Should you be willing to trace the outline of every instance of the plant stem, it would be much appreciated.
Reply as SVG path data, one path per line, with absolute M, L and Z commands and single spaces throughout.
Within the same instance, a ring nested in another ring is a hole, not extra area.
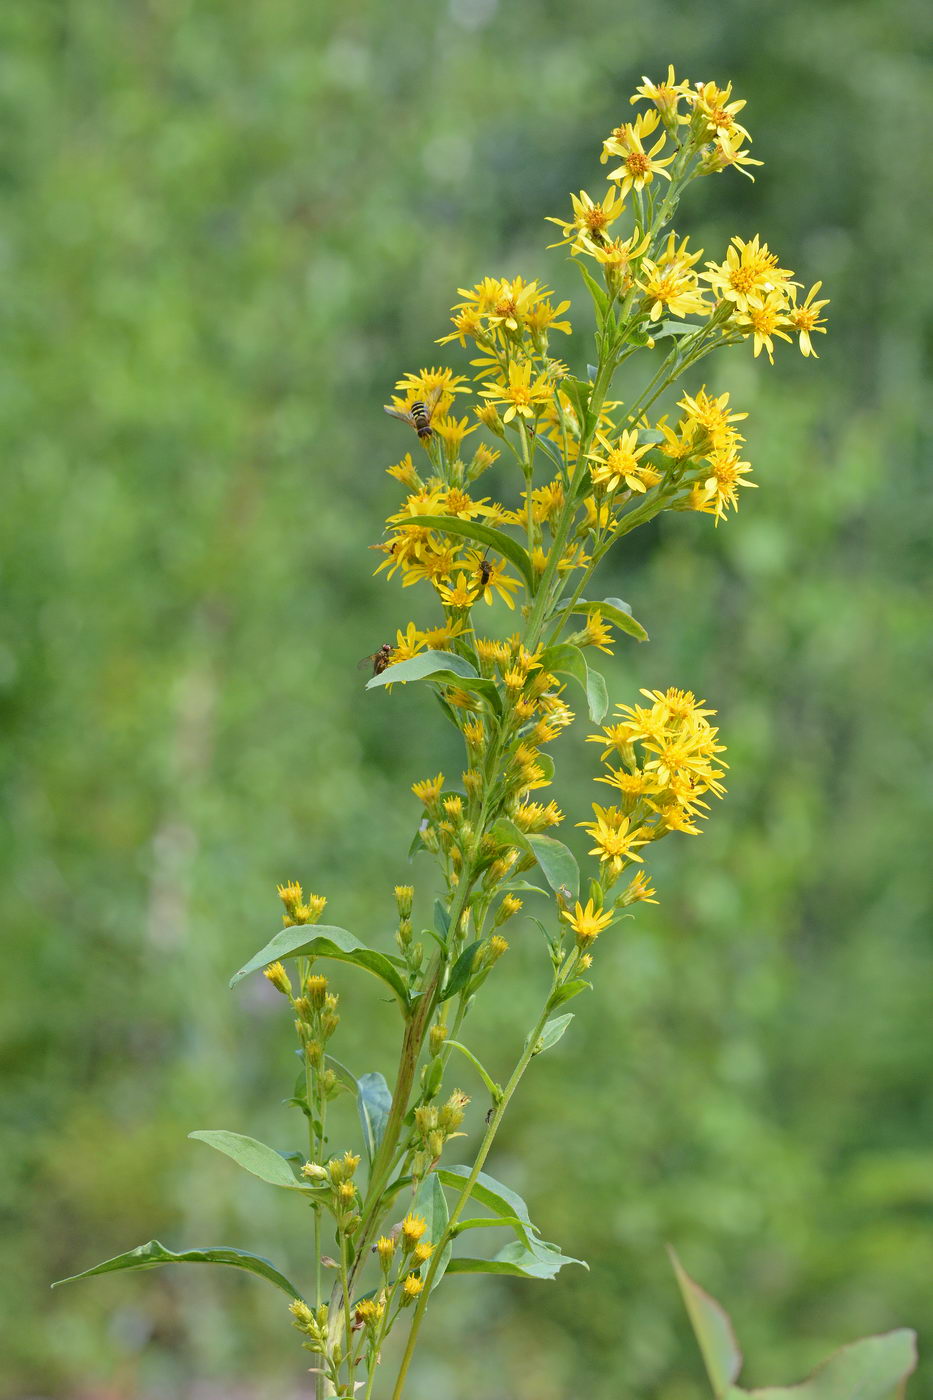
M 454 1206 L 440 1240 L 433 1242 L 435 1246 L 425 1280 L 425 1285 L 415 1310 L 406 1347 L 394 1388 L 392 1400 L 400 1400 L 435 1276 L 443 1253 L 486 1160 L 507 1107 L 535 1052 L 535 1047 L 548 1018 L 551 1000 L 556 984 L 556 979 L 550 990 L 541 1014 L 526 1040 L 524 1050 L 493 1111 L 469 1176 Z

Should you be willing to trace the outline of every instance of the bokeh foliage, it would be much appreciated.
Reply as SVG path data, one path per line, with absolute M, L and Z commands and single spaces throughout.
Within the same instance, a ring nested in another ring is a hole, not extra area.
M 623 638 L 607 671 L 617 700 L 645 685 L 687 685 L 716 702 L 732 765 L 730 796 L 704 839 L 658 853 L 659 908 L 643 909 L 600 947 L 595 992 L 564 1042 L 526 1081 L 496 1153 L 545 1230 L 593 1267 L 550 1284 L 457 1280 L 435 1310 L 412 1393 L 561 1400 L 572 1393 L 688 1400 L 705 1392 L 661 1244 L 674 1240 L 687 1266 L 729 1305 L 762 1382 L 791 1378 L 844 1340 L 902 1323 L 933 1337 L 929 1263 L 933 1206 L 929 824 L 929 409 L 933 240 L 921 206 L 932 181 L 931 11 L 918 0 L 565 6 L 538 0 L 224 4 L 209 0 L 35 0 L 0 12 L 3 229 L 0 426 L 7 496 L 0 529 L 6 607 L 0 637 L 5 957 L 2 1396 L 297 1394 L 303 1368 L 278 1299 L 250 1278 L 156 1275 L 47 1295 L 47 1281 L 156 1235 L 172 1246 L 236 1243 L 300 1271 L 304 1244 L 280 1202 L 183 1139 L 191 1127 L 228 1127 L 290 1146 L 290 1039 L 271 990 L 225 991 L 226 978 L 275 926 L 274 881 L 293 876 L 330 895 L 335 921 L 386 941 L 416 806 L 407 785 L 454 757 L 423 693 L 363 694 L 355 663 L 407 621 L 366 552 L 398 491 L 382 470 L 409 445 L 379 408 L 398 373 L 432 361 L 454 291 L 491 271 L 577 286 L 541 219 L 566 207 L 568 190 L 602 185 L 597 149 L 634 81 L 673 62 L 691 78 L 735 79 L 764 171 L 706 181 L 678 221 L 712 256 L 732 234 L 762 232 L 792 266 L 824 277 L 833 320 L 814 367 L 787 348 L 774 371 L 739 355 L 726 368 L 760 486 L 728 525 L 679 516 L 634 543 L 603 591 L 626 597 L 653 637 L 641 648 Z M 529 923 L 487 995 L 489 1052 L 520 1035 L 515 1010 L 538 996 L 539 952 Z M 340 1055 L 362 1073 L 391 1054 L 377 991 L 346 973 Z M 577 820 L 588 811 L 594 767 L 582 724 L 560 803 Z M 911 1393 L 933 1396 L 922 1368 Z

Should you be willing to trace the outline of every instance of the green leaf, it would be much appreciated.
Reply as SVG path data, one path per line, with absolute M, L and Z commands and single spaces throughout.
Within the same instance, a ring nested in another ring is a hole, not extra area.
M 529 892 L 538 893 L 550 897 L 548 891 L 539 886 L 534 885 L 524 880 L 520 879 L 499 887 L 504 892 Z
M 356 965 L 378 977 L 390 987 L 407 1014 L 409 1004 L 407 990 L 400 974 L 386 955 L 368 947 L 347 930 L 334 926 L 302 925 L 282 929 L 229 980 L 231 989 L 251 973 L 281 959 L 301 956 L 324 957 Z
M 469 661 L 453 653 L 433 650 L 427 650 L 407 660 L 391 665 L 367 683 L 367 689 L 396 683 L 427 679 L 437 683 L 454 685 L 480 694 L 497 712 L 501 712 L 501 697 L 497 686 L 493 681 L 478 676 L 476 669 Z
M 720 1400 L 727 1394 L 739 1375 L 742 1363 L 742 1356 L 729 1317 L 720 1304 L 700 1287 L 684 1270 L 675 1251 L 669 1247 L 669 1255 L 714 1394 Z
M 484 1172 L 480 1172 L 470 1191 L 470 1197 L 484 1205 L 504 1221 L 514 1218 L 520 1222 L 520 1238 L 530 1249 L 532 1240 L 537 1237 L 537 1231 L 530 1218 L 527 1205 L 519 1194 Z M 443 1184 L 461 1191 L 471 1174 L 471 1168 L 463 1165 L 447 1168 L 440 1168 L 434 1173 Z
M 552 890 L 566 892 L 576 900 L 579 892 L 579 870 L 575 859 L 567 847 L 552 837 L 525 834 L 509 818 L 500 818 L 492 827 L 489 834 L 501 842 L 510 844 L 535 858 Z
M 553 1018 L 546 1023 L 534 1047 L 533 1054 L 537 1055 L 550 1048 L 560 1040 L 574 1017 L 574 1013 L 567 1013 L 559 1017 Z
M 500 530 L 476 521 L 469 521 L 456 517 L 436 516 L 418 516 L 417 521 L 418 526 L 468 538 L 491 548 L 511 561 L 523 576 L 529 590 L 533 593 L 535 585 L 535 575 L 528 552 L 514 539 Z
M 734 1387 L 729 1396 L 748 1396 L 758 1400 L 900 1400 L 917 1362 L 916 1335 L 911 1329 L 898 1329 L 891 1332 L 862 1339 L 840 1349 L 824 1362 L 802 1383 L 786 1387 L 767 1387 L 746 1391 Z
M 578 979 L 563 984 L 557 989 L 551 998 L 548 1009 L 555 1009 L 560 1005 L 568 1001 L 585 990 L 592 988 L 592 984 L 582 979 Z
M 246 1171 L 272 1185 L 306 1193 L 313 1189 L 310 1185 L 297 1179 L 285 1156 L 274 1149 L 250 1137 L 222 1130 L 198 1130 L 188 1134 L 189 1139 L 203 1142 L 230 1158 Z
M 427 1226 L 425 1238 L 436 1245 L 446 1229 L 449 1218 L 448 1206 L 441 1183 L 436 1172 L 431 1172 L 421 1181 L 412 1206 L 412 1212 L 423 1217 Z M 431 1292 L 437 1286 L 447 1269 L 453 1243 L 448 1239 L 435 1272 Z M 422 1277 L 426 1272 L 430 1263 L 426 1263 L 421 1269 Z
M 114 1257 L 73 1276 L 56 1281 L 52 1287 L 96 1275 L 125 1270 L 144 1270 L 168 1263 L 216 1263 L 246 1270 L 269 1281 L 293 1299 L 301 1300 L 301 1293 L 263 1257 L 230 1247 L 215 1247 L 174 1252 L 155 1240 Z
M 445 940 L 449 931 L 449 913 L 440 899 L 436 899 L 434 906 L 434 911 L 435 927 L 437 931 Z
M 609 306 L 609 297 L 605 289 L 600 287 L 581 260 L 575 258 L 571 259 L 578 269 L 592 297 L 598 313 L 598 318 L 601 324 L 604 319 Z
M 574 614 L 588 614 L 599 611 L 603 617 L 640 642 L 648 640 L 648 634 L 644 627 L 634 619 L 627 604 L 620 599 L 608 598 L 599 602 L 578 601 L 569 611 Z
M 483 940 L 476 940 L 467 947 L 458 957 L 451 970 L 448 982 L 440 994 L 438 1000 L 442 1002 L 452 997 L 461 991 L 468 981 L 474 970 L 473 965 L 475 955 Z
M 564 1265 L 574 1263 L 587 1267 L 582 1261 L 565 1255 L 555 1246 L 538 1240 L 535 1248 L 529 1249 L 517 1240 L 507 1245 L 492 1259 L 461 1257 L 451 1259 L 447 1267 L 447 1274 L 473 1273 L 501 1274 L 549 1280 L 553 1279 Z
M 573 855 L 566 846 L 554 838 L 543 835 L 527 835 L 528 846 L 534 855 L 548 883 L 555 892 L 566 890 L 573 899 L 577 898 L 579 891 L 579 868 Z
M 540 660 L 544 669 L 569 675 L 578 682 L 586 696 L 590 718 L 596 723 L 601 723 L 608 708 L 608 694 L 604 678 L 598 672 L 590 670 L 581 648 L 568 643 L 561 643 L 546 649 Z
M 609 697 L 605 678 L 587 664 L 587 676 L 586 689 L 589 715 L 595 724 L 601 724 L 609 708 Z
M 665 320 L 651 331 L 655 339 L 671 336 L 681 336 L 691 334 L 700 329 L 699 325 L 677 320 Z
M 585 424 L 592 388 L 592 384 L 567 375 L 560 383 L 560 388 L 568 397 L 577 415 L 581 430 Z M 582 263 L 577 265 L 582 267 Z
M 351 1071 L 340 1062 L 330 1055 L 326 1053 L 325 1058 L 326 1065 L 333 1070 L 339 1084 L 355 1098 L 358 1091 L 358 1081 Z
M 476 1217 L 458 1221 L 454 1228 L 457 1235 L 471 1229 L 521 1227 L 521 1222 L 515 1217 L 504 1217 L 500 1218 L 488 1217 Z
M 419 653 L 415 656 L 390 666 L 367 682 L 367 690 L 402 681 L 412 681 L 429 677 L 439 673 L 449 674 L 457 680 L 476 678 L 478 673 L 469 661 L 451 652 L 430 649 Z
M 358 1089 L 357 1101 L 367 1159 L 371 1163 L 381 1142 L 392 1105 L 392 1096 L 384 1077 L 379 1071 L 362 1075 L 357 1082 Z

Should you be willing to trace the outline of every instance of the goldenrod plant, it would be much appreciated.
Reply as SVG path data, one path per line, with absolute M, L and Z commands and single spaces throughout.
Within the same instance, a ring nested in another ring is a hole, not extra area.
M 484 1171 L 504 1114 L 531 1062 L 558 1042 L 574 1017 L 567 1005 L 590 987 L 600 944 L 639 903 L 656 900 L 649 873 L 653 845 L 672 834 L 697 837 L 714 799 L 723 798 L 726 764 L 713 709 L 686 688 L 646 688 L 609 714 L 608 686 L 591 659 L 647 636 L 625 601 L 591 596 L 598 566 L 623 537 L 667 510 L 702 515 L 718 526 L 736 512 L 751 471 L 731 396 L 695 382 L 694 367 L 721 347 L 746 345 L 756 357 L 796 338 L 805 357 L 824 328 L 819 281 L 807 292 L 756 232 L 708 260 L 672 222 L 688 185 L 710 176 L 757 167 L 731 86 L 677 81 L 672 68 L 662 83 L 643 82 L 630 101 L 639 108 L 602 142 L 607 193 L 572 195 L 567 215 L 550 219 L 580 272 L 595 313 L 594 360 L 570 366 L 551 352 L 555 335 L 570 336 L 569 307 L 539 281 L 491 276 L 460 293 L 444 343 L 470 351 L 470 364 L 404 374 L 387 409 L 410 435 L 410 450 L 388 471 L 407 493 L 388 520 L 376 572 L 424 594 L 425 610 L 368 658 L 371 689 L 424 681 L 464 746 L 459 781 L 438 773 L 413 784 L 416 827 L 409 854 L 428 853 L 440 872 L 418 892 L 418 908 L 434 904 L 430 926 L 416 931 L 414 886 L 395 887 L 396 946 L 374 949 L 340 926 L 321 923 L 328 900 L 292 881 L 279 886 L 284 926 L 232 979 L 261 972 L 281 995 L 294 1022 L 300 1068 L 289 1102 L 303 1121 L 307 1147 L 286 1154 L 235 1132 L 192 1133 L 262 1180 L 291 1193 L 310 1220 L 308 1275 L 299 1288 L 263 1258 L 231 1248 L 172 1251 L 153 1241 L 76 1277 L 172 1262 L 224 1264 L 251 1271 L 281 1289 L 312 1365 L 317 1395 L 372 1396 L 389 1334 L 403 1332 L 397 1373 L 381 1382 L 382 1394 L 401 1397 L 434 1288 L 457 1273 L 492 1273 L 548 1280 L 573 1259 L 540 1236 L 520 1195 Z M 485 1065 L 468 1040 L 469 1016 L 488 979 L 507 976 L 508 934 L 531 899 L 537 912 L 522 937 L 540 937 L 545 976 L 539 1011 L 511 1068 Z M 325 969 L 333 961 L 366 970 L 387 988 L 401 1021 L 398 1061 L 391 1075 L 351 1073 L 331 1052 L 341 1015 Z M 553 833 L 566 817 L 546 791 L 555 782 L 553 747 L 576 718 L 570 704 L 584 704 L 598 749 L 600 800 L 584 820 L 586 868 Z M 357 1102 L 361 1134 L 351 1143 L 333 1142 L 330 1104 L 343 1093 Z M 468 1244 L 493 1226 L 512 1238 L 493 1256 Z M 503 501 L 476 489 L 484 474 L 503 486 Z

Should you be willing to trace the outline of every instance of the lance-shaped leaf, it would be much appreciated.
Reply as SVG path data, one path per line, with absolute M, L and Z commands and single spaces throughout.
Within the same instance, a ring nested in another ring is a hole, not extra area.
M 453 1258 L 447 1266 L 447 1273 L 501 1273 L 536 1278 L 553 1278 L 564 1264 L 584 1262 L 562 1254 L 558 1247 L 542 1240 L 530 1218 L 527 1205 L 519 1194 L 488 1174 L 480 1172 L 470 1191 L 470 1197 L 490 1210 L 496 1218 L 495 1223 L 511 1228 L 518 1239 L 501 1250 L 493 1259 Z M 463 1165 L 450 1168 L 440 1168 L 434 1173 L 442 1183 L 461 1192 L 471 1174 L 471 1168 Z M 472 1221 L 469 1228 L 477 1228 L 480 1222 Z
M 519 569 L 531 593 L 535 586 L 535 575 L 528 553 L 517 541 L 503 531 L 476 521 L 444 516 L 417 516 L 417 526 L 445 532 L 449 534 L 466 538 L 488 547 L 507 558 Z
M 609 295 L 604 287 L 600 287 L 584 265 L 581 260 L 576 258 L 572 260 L 580 273 L 592 297 L 598 313 L 600 324 L 602 323 L 609 308 Z M 562 390 L 566 385 L 566 378 L 561 383 Z
M 447 1000 L 460 992 L 466 984 L 473 972 L 475 956 L 483 940 L 475 940 L 460 955 L 452 967 L 448 981 L 439 995 L 439 1001 Z
M 310 1184 L 297 1178 L 286 1157 L 267 1145 L 250 1137 L 223 1130 L 198 1130 L 188 1134 L 189 1139 L 201 1141 L 228 1157 L 247 1172 L 272 1185 L 308 1194 L 313 1189 Z
M 371 1163 L 381 1142 L 391 1109 L 392 1096 L 384 1077 L 379 1071 L 362 1075 L 358 1081 L 357 1102 L 367 1159 Z
M 680 1289 L 703 1359 L 713 1391 L 718 1400 L 727 1394 L 739 1375 L 742 1363 L 742 1354 L 738 1346 L 730 1319 L 721 1305 L 696 1283 L 684 1270 L 674 1250 L 669 1247 L 668 1251 Z
M 334 926 L 305 925 L 283 928 L 230 979 L 231 989 L 252 972 L 259 970 L 278 960 L 302 956 L 323 957 L 356 965 L 378 977 L 390 987 L 407 1013 L 409 1004 L 406 986 L 398 970 L 386 955 L 368 947 L 347 930 Z
M 734 1388 L 730 1395 L 752 1397 L 756 1400 L 901 1400 L 909 1377 L 915 1369 L 917 1361 L 916 1334 L 910 1329 L 898 1329 L 891 1332 L 862 1339 L 840 1349 L 824 1362 L 803 1383 L 785 1387 L 767 1387 L 746 1391 Z
M 498 840 L 510 844 L 534 857 L 552 890 L 562 893 L 568 898 L 576 899 L 579 893 L 579 868 L 573 855 L 566 846 L 552 837 L 524 833 L 509 818 L 500 818 L 490 830 L 490 834 Z
M 565 1255 L 555 1246 L 538 1240 L 535 1247 L 530 1249 L 517 1240 L 504 1247 L 497 1255 L 490 1259 L 467 1257 L 452 1258 L 447 1266 L 447 1274 L 468 1273 L 505 1274 L 523 1277 L 552 1280 L 564 1265 L 574 1263 L 587 1267 L 583 1261 Z
M 480 677 L 471 662 L 453 653 L 432 650 L 428 650 L 388 667 L 367 683 L 367 689 L 403 682 L 425 679 L 435 683 L 455 686 L 476 693 L 486 700 L 497 713 L 501 712 L 501 695 L 494 681 Z
M 550 1048 L 560 1040 L 574 1017 L 574 1013 L 567 1013 L 562 1016 L 550 1019 L 544 1026 L 534 1046 L 533 1054 L 537 1055 Z
M 73 1276 L 57 1281 L 52 1287 L 81 1279 L 116 1271 L 148 1269 L 169 1263 L 211 1263 L 240 1268 L 265 1279 L 280 1289 L 292 1299 L 302 1299 L 299 1290 L 267 1260 L 260 1256 L 230 1247 L 216 1247 L 175 1252 L 168 1249 L 159 1242 L 154 1240 L 116 1256 Z
M 658 327 L 652 328 L 652 334 L 655 339 L 671 336 L 677 337 L 692 334 L 701 328 L 699 325 L 677 320 L 663 320 Z
M 601 674 L 590 668 L 581 649 L 569 643 L 561 643 L 546 649 L 541 658 L 542 665 L 546 670 L 570 675 L 581 687 L 586 697 L 590 717 L 597 725 L 604 718 L 608 707 L 608 694 L 605 681 Z

